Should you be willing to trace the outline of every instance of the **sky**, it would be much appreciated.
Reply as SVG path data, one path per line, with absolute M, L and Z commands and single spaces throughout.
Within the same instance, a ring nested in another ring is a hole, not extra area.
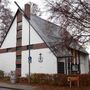
M 43 1 L 43 0 L 9 0 L 11 4 L 10 5 L 11 10 L 15 12 L 17 10 L 17 6 L 15 5 L 14 1 L 16 1 L 21 8 L 23 8 L 25 3 L 32 2 L 37 4 L 38 5 L 40 6 L 38 7 L 44 6 L 42 5 Z

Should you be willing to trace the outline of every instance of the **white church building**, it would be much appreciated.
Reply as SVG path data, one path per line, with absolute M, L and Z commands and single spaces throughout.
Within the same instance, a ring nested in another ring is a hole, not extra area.
M 60 36 L 59 31 L 60 31 L 60 27 L 52 23 L 42 19 L 34 14 L 32 12 L 32 7 L 28 4 L 25 5 L 25 10 L 24 10 L 27 17 L 30 17 L 30 23 L 29 23 L 24 15 L 22 15 L 21 11 L 18 9 L 14 17 L 6 35 L 7 36 L 5 36 L 0 48 L 0 70 L 2 70 L 6 73 L 8 73 L 12 71 L 16 71 L 16 75 L 19 76 L 26 76 L 29 72 L 29 68 L 28 57 L 31 59 L 30 68 L 30 72 L 31 74 L 36 73 L 53 74 L 64 73 L 62 74 L 80 73 L 80 74 L 89 72 L 89 55 L 85 50 L 84 48 L 78 48 L 79 46 L 76 48 L 73 47 L 68 49 L 67 53 L 63 52 L 66 50 L 60 51 L 62 50 L 58 47 L 59 46 L 57 37 L 59 37 Z M 30 55 L 32 58 L 29 57 Z M 58 46 L 56 45 L 58 44 Z M 29 51 L 30 49 L 30 53 Z

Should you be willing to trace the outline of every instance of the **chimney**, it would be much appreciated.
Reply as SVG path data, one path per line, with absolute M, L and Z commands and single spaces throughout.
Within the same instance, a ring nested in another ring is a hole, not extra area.
M 24 11 L 28 18 L 29 16 L 30 18 L 30 5 L 29 4 L 25 4 L 25 10 Z

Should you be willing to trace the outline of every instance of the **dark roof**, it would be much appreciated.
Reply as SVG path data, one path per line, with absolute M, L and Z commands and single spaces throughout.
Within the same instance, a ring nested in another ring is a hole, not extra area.
M 60 48 L 60 44 L 62 44 L 62 41 L 61 40 L 63 31 L 59 29 L 61 28 L 59 26 L 52 23 L 48 21 L 44 20 L 39 17 L 35 15 L 31 14 L 30 18 L 32 19 L 30 20 L 32 25 L 37 33 L 38 33 L 45 42 L 49 47 L 55 54 L 57 57 L 67 56 L 71 56 L 71 53 L 67 50 L 69 49 L 64 48 Z M 69 47 L 73 49 L 75 49 L 84 53 L 88 54 L 88 52 L 82 47 L 77 43 L 76 44 L 78 45 L 73 45 L 76 43 L 71 43 Z
M 70 52 L 66 50 L 68 49 L 64 48 L 66 49 L 63 48 L 61 51 L 60 44 L 61 43 L 62 43 L 61 39 L 59 38 L 62 38 L 60 34 L 64 31 L 60 31 L 60 27 L 50 22 L 40 18 L 41 17 L 39 17 L 35 15 L 31 14 L 30 18 L 32 19 L 30 21 L 32 22 L 30 22 L 34 29 L 39 35 L 51 50 L 55 55 L 55 56 L 60 57 L 67 56 L 71 56 L 71 54 L 67 52 Z
M 33 27 L 35 30 L 46 44 L 50 49 L 57 57 L 70 56 L 71 56 L 71 53 L 68 53 L 68 51 L 65 47 L 65 50 L 63 47 L 62 51 L 60 47 L 59 49 L 59 44 L 63 42 L 59 39 L 62 38 L 60 34 L 64 31 L 60 30 L 60 27 L 59 26 L 52 23 L 43 19 L 42 19 L 39 17 L 35 15 L 31 14 L 30 17 L 30 22 Z M 79 49 L 81 48 L 74 48 L 71 44 L 71 48 L 73 48 L 82 52 L 88 54 L 84 48 Z M 11 24 L 5 37 L 6 37 L 14 20 L 19 10 L 17 10 L 17 12 L 14 17 L 14 19 L 13 19 Z M 3 39 L 3 41 L 2 44 L 4 41 Z

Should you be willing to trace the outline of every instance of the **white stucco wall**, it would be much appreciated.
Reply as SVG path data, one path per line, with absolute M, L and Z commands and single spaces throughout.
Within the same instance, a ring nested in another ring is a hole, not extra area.
M 28 45 L 29 43 L 29 25 L 25 18 L 23 16 L 22 25 L 22 45 Z M 31 26 L 30 28 L 30 43 L 33 44 L 39 43 L 43 43 L 43 41 L 35 31 Z
M 12 53 L 6 53 L 0 54 L 0 70 L 2 70 L 6 73 L 10 73 L 10 71 L 15 71 L 15 70 L 16 64 L 15 66 L 16 62 L 15 63 L 16 59 L 16 56 L 15 58 L 16 53 L 14 52 L 10 52 Z
M 31 66 L 31 73 L 45 73 L 48 74 L 46 73 L 51 74 L 57 73 L 57 59 L 56 58 L 51 51 L 47 48 L 45 49 L 43 49 L 31 50 L 32 61 Z M 24 75 L 28 74 L 28 68 L 29 70 L 28 65 L 28 51 L 23 51 L 22 54 L 22 76 L 26 76 Z M 39 54 L 42 53 L 43 61 L 42 63 L 38 62 Z
M 86 73 L 89 73 L 89 55 L 86 55 L 85 58 L 85 69 Z
M 88 64 L 89 60 L 88 62 L 89 58 L 88 55 L 85 55 L 81 54 L 80 57 L 80 64 L 81 74 L 84 74 L 89 72 L 89 62 Z
M 1 47 L 2 48 L 7 48 L 16 47 L 16 31 L 17 27 L 16 29 L 17 25 L 17 20 L 15 19 L 6 37 Z

